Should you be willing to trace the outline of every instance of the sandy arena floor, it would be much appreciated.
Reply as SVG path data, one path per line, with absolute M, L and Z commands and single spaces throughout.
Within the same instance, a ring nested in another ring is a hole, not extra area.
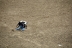
M 72 0 L 0 0 L 0 48 L 72 48 L 72 22 L 71 24 L 72 20 Z M 24 20 L 28 22 L 27 24 L 28 28 L 24 31 L 20 32 L 22 31 L 19 31 L 15 30 L 16 26 L 16 25 L 20 20 Z

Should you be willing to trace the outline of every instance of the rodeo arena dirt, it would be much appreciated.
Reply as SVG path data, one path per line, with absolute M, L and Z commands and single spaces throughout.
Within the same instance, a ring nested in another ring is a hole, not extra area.
M 0 48 L 72 48 L 72 0 L 0 0 Z M 27 28 L 26 29 L 22 31 L 18 30 L 16 30 L 16 25 L 17 25 L 19 21 L 21 21 L 22 20 L 27 22 L 26 26 L 27 24 Z

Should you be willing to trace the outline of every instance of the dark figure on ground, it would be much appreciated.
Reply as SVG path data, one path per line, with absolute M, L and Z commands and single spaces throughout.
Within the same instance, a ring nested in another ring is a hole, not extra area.
M 27 29 L 27 24 L 26 26 L 27 22 L 25 21 L 19 21 L 19 22 L 16 27 L 18 27 L 15 29 L 25 31 L 23 30 Z

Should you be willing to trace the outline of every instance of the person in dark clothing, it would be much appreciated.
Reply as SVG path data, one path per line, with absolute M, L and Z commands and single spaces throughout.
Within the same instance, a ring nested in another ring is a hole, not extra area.
M 19 22 L 16 27 L 18 27 L 15 29 L 25 31 L 23 30 L 27 29 L 27 24 L 26 26 L 27 22 L 25 21 L 19 21 Z

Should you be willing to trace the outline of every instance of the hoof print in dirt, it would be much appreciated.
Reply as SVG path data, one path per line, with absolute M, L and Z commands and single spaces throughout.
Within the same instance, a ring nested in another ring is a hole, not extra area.
M 14 32 L 14 29 L 11 30 Z

